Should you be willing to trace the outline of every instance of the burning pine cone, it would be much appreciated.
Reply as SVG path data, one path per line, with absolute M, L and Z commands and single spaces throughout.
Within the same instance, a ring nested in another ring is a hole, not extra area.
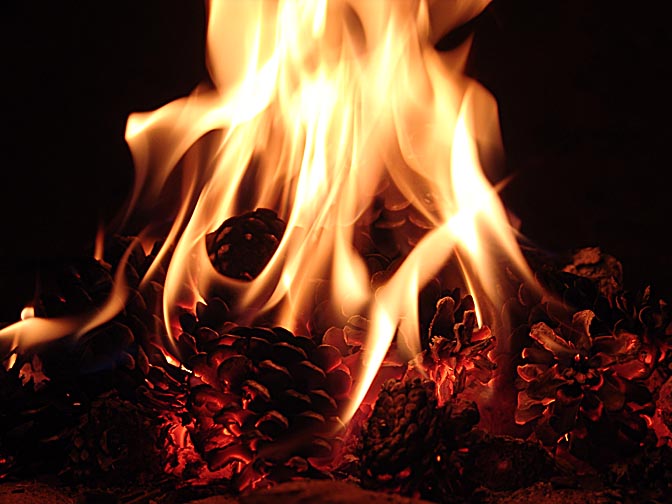
M 206 244 L 210 258 L 216 270 L 224 276 L 241 280 L 251 280 L 260 274 L 275 252 L 283 236 L 286 225 L 273 210 L 261 208 L 260 209 L 227 219 L 217 231 L 208 236 Z
M 595 334 L 594 312 L 584 310 L 574 314 L 571 324 L 552 328 L 543 322 L 533 325 L 530 334 L 535 343 L 522 352 L 527 362 L 518 368 L 519 382 L 518 407 L 515 420 L 521 425 L 535 420 L 537 437 L 547 445 L 552 446 L 566 439 L 573 454 L 599 464 L 620 456 L 629 454 L 638 449 L 648 432 L 646 417 L 653 414 L 654 408 L 651 394 L 642 381 L 651 371 L 650 365 L 641 358 L 641 341 L 636 335 L 623 331 L 617 333 Z
M 338 441 L 337 435 L 344 426 L 339 418 L 349 394 L 352 381 L 348 369 L 342 362 L 341 354 L 335 347 L 315 344 L 311 339 L 294 335 L 280 327 L 272 329 L 237 327 L 222 333 L 209 341 L 199 338 L 202 352 L 193 357 L 189 363 L 194 372 L 190 382 L 189 410 L 195 419 L 192 432 L 195 446 L 216 476 L 231 479 L 234 489 L 242 490 L 273 481 L 282 481 L 297 477 L 322 477 Z
M 441 404 L 455 397 L 467 388 L 487 384 L 493 376 L 493 372 L 496 366 L 489 354 L 494 349 L 496 341 L 489 328 L 485 326 L 478 328 L 473 299 L 469 296 L 460 299 L 459 290 L 455 290 L 452 297 L 448 296 L 440 299 L 436 305 L 436 311 L 429 328 L 429 349 L 422 353 L 419 362 L 421 367 L 438 386 L 437 394 Z
M 389 380 L 383 386 L 370 417 L 363 427 L 359 452 L 362 484 L 367 487 L 399 492 L 403 494 L 444 501 L 453 493 L 456 478 L 448 464 L 452 452 L 457 449 L 460 440 L 480 420 L 476 403 L 452 401 L 439 408 L 433 381 L 417 379 Z

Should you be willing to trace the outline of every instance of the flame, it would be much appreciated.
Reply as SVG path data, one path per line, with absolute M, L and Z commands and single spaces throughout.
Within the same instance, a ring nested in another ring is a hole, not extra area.
M 302 314 L 311 307 L 313 281 L 327 277 L 331 284 L 331 303 L 346 313 L 368 313 L 371 321 L 362 368 L 346 418 L 351 417 L 366 394 L 396 334 L 409 358 L 419 351 L 417 300 L 419 291 L 453 255 L 460 261 L 468 288 L 478 296 L 478 320 L 484 321 L 482 303 L 497 302 L 497 257 L 503 252 L 524 272 L 525 264 L 497 193 L 481 170 L 479 152 L 500 145 L 496 103 L 486 90 L 462 74 L 470 42 L 447 54 L 438 53 L 433 47 L 439 35 L 470 20 L 484 9 L 488 1 L 451 1 L 401 0 L 390 2 L 327 0 L 225 0 L 208 2 L 207 56 L 212 86 L 201 85 L 188 97 L 179 99 L 153 112 L 130 115 L 125 135 L 136 164 L 136 184 L 130 205 L 158 197 L 175 169 L 186 170 L 183 198 L 161 256 L 173 249 L 164 290 L 164 315 L 171 338 L 177 330 L 176 310 L 204 301 L 212 286 L 225 286 L 239 295 L 238 313 L 248 314 L 249 322 L 273 309 L 276 324 L 301 331 Z M 386 181 L 391 183 L 433 226 L 382 287 L 373 292 L 365 264 L 353 244 L 355 225 Z M 259 276 L 248 283 L 219 276 L 208 259 L 204 238 L 230 216 L 259 207 L 274 208 L 287 222 L 286 231 L 273 258 Z M 210 131 L 220 135 L 204 147 L 207 161 L 189 154 Z M 239 204 L 242 193 L 248 206 Z
M 238 299 L 235 309 L 245 324 L 271 315 L 277 325 L 305 332 L 305 314 L 311 311 L 316 280 L 328 279 L 333 310 L 345 314 L 367 314 L 370 321 L 361 367 L 344 420 L 351 418 L 370 388 L 394 338 L 409 360 L 420 351 L 417 301 L 420 290 L 453 258 L 460 266 L 465 284 L 477 300 L 477 320 L 486 323 L 498 301 L 499 260 L 503 255 L 526 277 L 530 276 L 497 192 L 484 175 L 480 159 L 501 147 L 495 100 L 483 87 L 463 75 L 471 39 L 445 54 L 433 48 L 440 36 L 480 14 L 490 0 L 212 0 L 208 2 L 207 53 L 210 82 L 152 112 L 131 114 L 125 133 L 136 165 L 136 180 L 128 211 L 160 199 L 169 182 L 182 175 L 182 193 L 164 244 L 143 282 L 149 282 L 157 266 L 170 256 L 164 287 L 163 315 L 169 337 L 165 355 L 179 356 L 174 339 L 179 328 L 178 313 L 206 300 L 213 288 L 224 287 Z M 356 227 L 385 187 L 393 187 L 431 226 L 384 284 L 373 290 L 365 263 L 354 244 Z M 259 207 L 275 209 L 287 225 L 278 249 L 262 272 L 248 283 L 221 276 L 209 260 L 205 238 L 228 218 Z M 74 333 L 81 334 L 110 318 L 122 308 L 126 293 L 122 265 L 109 302 L 96 313 L 65 319 L 27 318 L 0 331 L 0 337 L 13 337 L 16 345 L 26 345 Z M 102 259 L 103 231 L 97 237 L 96 257 Z
M 134 244 L 126 250 L 120 261 L 114 277 L 113 288 L 104 304 L 100 307 L 91 311 L 72 316 L 55 318 L 45 318 L 35 316 L 35 309 L 31 306 L 24 307 L 20 316 L 21 320 L 1 329 L 0 330 L 0 339 L 12 339 L 11 352 L 38 344 L 56 340 L 71 335 L 79 337 L 110 320 L 123 309 L 128 298 L 128 286 L 125 279 L 126 266 Z M 8 370 L 16 363 L 17 353 L 11 353 Z
M 35 317 L 35 310 L 33 306 L 28 305 L 22 309 L 20 316 L 21 320 L 25 320 L 30 319 Z
M 104 257 L 105 229 L 101 222 L 97 231 L 95 239 L 94 254 L 94 258 L 98 261 L 102 262 L 104 259 Z

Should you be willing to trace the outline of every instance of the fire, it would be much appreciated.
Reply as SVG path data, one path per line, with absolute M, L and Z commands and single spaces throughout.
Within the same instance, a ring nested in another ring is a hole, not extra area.
M 315 279 L 329 280 L 333 310 L 347 314 L 367 314 L 370 321 L 361 376 L 357 377 L 347 418 L 351 417 L 366 394 L 395 336 L 408 359 L 420 352 L 417 301 L 420 290 L 452 258 L 461 264 L 465 283 L 478 299 L 478 320 L 487 321 L 490 306 L 497 306 L 498 258 L 503 254 L 525 274 L 527 270 L 503 206 L 479 164 L 483 153 L 500 145 L 496 103 L 487 90 L 463 75 L 470 39 L 449 53 L 439 53 L 433 46 L 440 36 L 482 12 L 489 0 L 408 0 L 384 1 L 352 0 L 212 0 L 208 2 L 207 60 L 212 83 L 200 85 L 190 96 L 174 101 L 152 112 L 132 114 L 125 133 L 136 165 L 136 183 L 129 207 L 157 199 L 175 172 L 183 175 L 182 199 L 157 262 L 170 255 L 164 290 L 163 313 L 170 338 L 177 336 L 179 310 L 192 309 L 218 285 L 236 293 L 242 324 L 272 314 L 277 325 L 305 333 L 304 313 L 311 309 Z M 373 291 L 365 263 L 354 244 L 356 224 L 368 212 L 375 197 L 388 185 L 392 185 L 432 226 L 384 285 Z M 205 238 L 227 218 L 260 207 L 275 209 L 288 225 L 276 253 L 262 272 L 248 283 L 219 275 L 209 260 Z M 57 333 L 72 329 L 74 321 L 68 321 Z M 167 353 L 179 355 L 169 340 Z M 36 324 L 36 318 L 19 324 Z M 118 306 L 111 302 L 105 313 Z
M 21 313 L 21 320 L 0 330 L 0 338 L 12 339 L 12 351 L 37 344 L 55 340 L 72 334 L 80 336 L 111 319 L 123 309 L 128 296 L 128 287 L 124 277 L 125 267 L 133 247 L 129 247 L 121 259 L 120 263 L 114 278 L 114 286 L 105 304 L 99 309 L 78 315 L 58 318 L 48 318 L 36 317 L 34 307 L 30 306 L 24 308 Z M 8 368 L 11 368 L 16 361 L 16 354 L 12 354 Z

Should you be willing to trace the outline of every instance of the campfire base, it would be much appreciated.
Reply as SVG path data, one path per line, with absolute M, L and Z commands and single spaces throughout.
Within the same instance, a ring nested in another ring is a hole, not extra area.
M 150 504 L 259 504 L 273 501 L 287 503 L 319 502 L 325 504 L 371 504 L 375 503 L 404 504 L 430 502 L 386 493 L 364 490 L 353 484 L 333 481 L 296 481 L 277 485 L 270 489 L 258 490 L 236 497 L 224 493 L 216 494 L 216 488 L 198 490 L 192 489 L 189 496 L 183 491 L 172 489 L 130 489 L 114 492 L 63 489 L 45 482 L 27 482 L 7 483 L 0 485 L 0 501 L 9 504 L 99 504 L 103 503 L 120 504 Z M 541 502 L 549 504 L 562 504 L 578 502 L 589 504 L 596 504 L 608 502 L 636 502 L 633 496 L 628 497 L 621 491 L 599 488 L 562 488 L 549 482 L 540 482 L 527 488 L 505 492 L 481 492 L 474 496 L 477 502 L 485 504 L 535 504 Z
M 170 363 L 145 340 L 151 292 L 135 298 L 114 320 L 75 341 L 62 339 L 21 356 L 3 375 L 0 441 L 0 503 L 117 503 L 138 504 L 294 502 L 416 502 L 479 503 L 574 502 L 663 502 L 672 490 L 672 455 L 670 417 L 672 325 L 667 303 L 656 301 L 648 288 L 639 298 L 623 291 L 621 263 L 595 249 L 585 249 L 555 265 L 544 254 L 530 254 L 529 261 L 548 290 L 564 302 L 562 311 L 541 302 L 521 283 L 509 303 L 520 365 L 527 354 L 530 368 L 544 369 L 528 356 L 546 356 L 537 345 L 555 335 L 553 349 L 564 350 L 579 333 L 600 351 L 606 367 L 572 367 L 575 360 L 558 362 L 563 372 L 552 380 L 571 392 L 571 376 L 599 372 L 629 393 L 620 407 L 614 401 L 620 397 L 618 387 L 600 391 L 612 409 L 573 411 L 568 400 L 532 424 L 519 426 L 520 434 L 498 434 L 479 423 L 478 404 L 456 389 L 458 382 L 441 381 L 446 364 L 466 382 L 469 370 L 490 371 L 490 361 L 484 357 L 492 347 L 490 329 L 475 324 L 472 300 L 454 291 L 441 298 L 425 332 L 433 336 L 429 348 L 401 376 L 380 383 L 375 403 L 362 408 L 332 465 L 323 471 L 304 468 L 320 457 L 308 451 L 282 453 L 265 466 L 249 464 L 256 472 L 217 473 L 229 460 L 216 468 L 218 451 L 207 452 L 197 443 L 211 440 L 207 426 L 221 417 L 202 407 L 204 398 L 219 396 Z M 265 370 L 291 369 L 298 383 L 308 369 L 333 397 L 343 397 L 345 370 L 328 382 L 318 366 L 336 374 L 332 364 L 343 358 L 336 346 L 316 347 L 314 342 L 281 329 L 231 327 L 222 338 L 207 325 L 219 326 L 227 318 L 226 303 L 214 301 L 180 317 L 185 333 L 197 333 L 202 350 L 186 364 L 220 379 L 247 377 L 273 385 Z M 45 292 L 35 308 L 58 317 L 105 296 L 112 285 L 108 267 L 93 260 L 67 269 L 55 284 L 71 293 L 68 299 Z M 590 323 L 585 331 L 561 338 L 563 326 L 550 326 L 554 317 L 569 317 L 576 322 L 595 319 L 615 324 L 615 332 Z M 229 365 L 214 372 L 204 364 L 218 352 L 248 363 L 245 373 Z M 358 326 L 352 321 L 343 329 L 331 330 L 325 341 L 339 345 L 356 340 Z M 244 440 L 261 436 L 244 424 L 246 437 L 234 440 L 241 451 L 254 448 Z M 128 263 L 139 273 L 148 260 L 139 248 Z M 305 413 L 298 401 L 285 414 L 296 421 Z M 263 355 L 268 347 L 275 350 L 276 366 Z M 420 362 L 433 381 L 417 377 Z M 308 390 L 316 402 L 329 394 Z M 323 400 L 325 416 L 337 406 Z M 117 251 L 109 257 L 118 257 L 127 241 L 121 240 Z M 281 418 L 272 408 L 265 419 Z M 560 388 L 539 389 L 553 396 Z M 637 343 L 635 354 L 623 342 Z M 253 414 L 239 405 L 236 414 Z M 275 387 L 269 394 L 280 394 L 286 389 Z

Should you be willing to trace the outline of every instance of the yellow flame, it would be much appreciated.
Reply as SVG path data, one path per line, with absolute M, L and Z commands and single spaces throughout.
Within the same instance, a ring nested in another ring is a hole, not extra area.
M 303 312 L 310 311 L 315 279 L 330 279 L 332 304 L 345 313 L 368 313 L 371 322 L 364 353 L 363 373 L 357 377 L 348 419 L 367 393 L 394 337 L 409 358 L 419 351 L 417 298 L 420 290 L 454 254 L 462 266 L 465 284 L 477 297 L 478 320 L 485 318 L 483 303 L 497 303 L 497 257 L 503 252 L 525 273 L 525 264 L 499 198 L 480 167 L 480 154 L 500 146 L 496 104 L 488 91 L 462 75 L 470 40 L 450 53 L 438 53 L 433 46 L 440 35 L 468 21 L 484 9 L 489 0 L 318 0 L 224 0 L 208 2 L 207 56 L 212 86 L 201 85 L 188 97 L 174 101 L 153 112 L 132 114 L 125 134 L 136 164 L 136 183 L 131 203 L 158 198 L 173 171 L 184 166 L 192 149 L 208 132 L 220 132 L 216 140 L 206 144 L 207 160 L 191 167 L 177 216 L 160 257 L 172 253 L 164 290 L 164 314 L 171 337 L 177 328 L 175 310 L 206 299 L 212 285 L 223 285 L 239 295 L 237 309 L 253 322 L 256 315 L 272 310 L 278 324 L 295 329 Z M 394 274 L 374 293 L 366 266 L 353 244 L 356 223 L 388 182 L 434 227 L 411 251 Z M 259 207 L 275 208 L 288 225 L 274 257 L 258 277 L 247 283 L 217 275 L 208 257 L 204 239 L 228 217 Z M 246 194 L 247 207 L 240 207 L 239 195 Z
M 164 245 L 143 281 L 147 283 L 164 259 L 171 257 L 165 280 L 163 314 L 171 339 L 179 327 L 177 312 L 207 299 L 211 289 L 219 284 L 235 294 L 242 323 L 253 323 L 258 315 L 272 313 L 278 325 L 297 330 L 314 302 L 314 286 L 319 279 L 329 280 L 331 305 L 342 314 L 368 314 L 370 322 L 361 367 L 344 420 L 350 419 L 368 392 L 395 336 L 398 348 L 409 360 L 420 351 L 417 301 L 421 289 L 454 257 L 474 298 L 479 323 L 487 322 L 499 300 L 500 257 L 504 256 L 526 276 L 530 276 L 497 193 L 483 172 L 480 160 L 501 148 L 496 101 L 484 88 L 463 75 L 470 39 L 449 53 L 438 53 L 433 46 L 440 36 L 478 15 L 490 0 L 210 0 L 208 4 L 207 60 L 212 84 L 200 85 L 190 96 L 173 101 L 155 111 L 130 115 L 125 134 L 136 165 L 136 181 L 129 208 L 158 199 L 176 169 L 182 170 L 182 196 Z M 365 263 L 354 245 L 356 227 L 385 187 L 392 187 L 431 227 L 383 284 L 373 291 Z M 209 261 L 205 238 L 230 217 L 258 207 L 274 208 L 288 225 L 277 250 L 264 270 L 253 281 L 243 282 L 220 276 Z M 13 339 L 9 368 L 16 362 L 18 348 L 72 334 L 80 335 L 115 316 L 123 307 L 128 293 L 123 274 L 130 247 L 118 268 L 112 293 L 105 305 L 92 313 L 57 319 L 38 318 L 26 307 L 19 322 L 0 330 L 0 337 Z M 164 354 L 176 366 L 177 349 L 172 338 Z M 95 258 L 103 260 L 103 229 L 96 238 Z
M 310 1 L 223 0 L 210 2 L 207 41 L 208 63 L 214 89 L 201 86 L 193 94 L 150 113 L 134 114 L 129 118 L 126 135 L 138 170 L 133 201 L 159 195 L 174 168 L 200 138 L 210 131 L 221 131 L 221 141 L 196 173 L 209 175 L 194 204 L 183 203 L 162 255 L 174 244 L 174 253 L 167 273 L 163 310 L 172 336 L 175 307 L 193 307 L 215 282 L 240 293 L 240 312 L 262 313 L 276 307 L 277 323 L 291 329 L 312 301 L 312 283 L 318 278 L 331 278 L 331 303 L 349 313 L 368 312 L 371 320 L 362 375 L 357 378 L 350 415 L 364 397 L 396 333 L 409 357 L 419 351 L 417 295 L 453 253 L 459 257 L 468 287 L 493 300 L 496 294 L 495 252 L 503 250 L 522 269 L 524 263 L 500 201 L 480 168 L 479 149 L 499 144 L 496 104 L 485 90 L 462 75 L 468 43 L 449 54 L 440 54 L 432 47 L 439 35 L 479 14 L 488 1 L 436 1 L 404 0 L 385 2 L 332 0 Z M 384 180 L 392 181 L 402 195 L 434 225 L 383 287 L 372 293 L 365 264 L 353 246 L 354 223 L 367 209 Z M 230 216 L 259 206 L 277 209 L 288 225 L 276 253 L 262 273 L 250 282 L 240 282 L 217 275 L 208 258 L 204 238 Z M 258 160 L 255 187 L 243 185 L 252 159 Z M 239 208 L 236 198 L 242 191 L 251 194 L 251 208 Z M 193 197 L 194 183 L 186 193 Z

